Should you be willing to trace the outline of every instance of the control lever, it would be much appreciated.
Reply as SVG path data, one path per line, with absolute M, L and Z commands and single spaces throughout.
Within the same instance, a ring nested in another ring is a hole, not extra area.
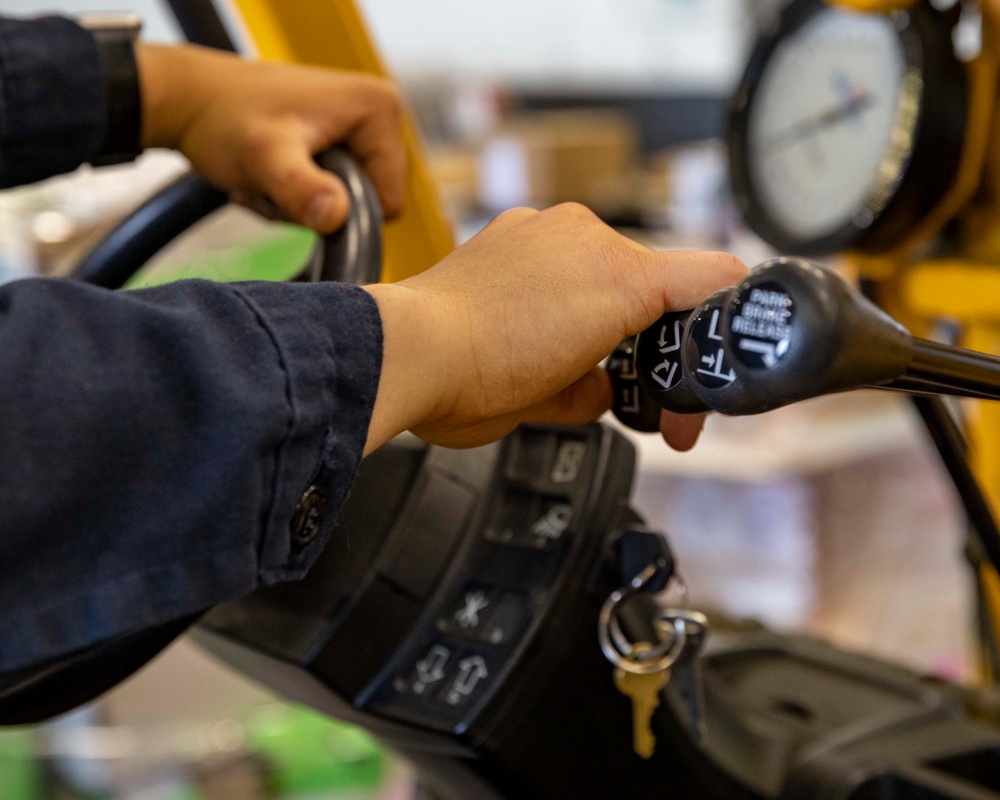
M 683 414 L 700 413 L 712 410 L 735 415 L 760 413 L 776 406 L 754 393 L 749 392 L 730 367 L 723 347 L 721 322 L 734 290 L 730 288 L 716 293 L 691 311 L 667 313 L 639 336 L 636 351 L 636 368 L 639 382 L 651 399 L 664 409 Z
M 696 395 L 708 408 L 729 415 L 746 415 L 762 413 L 771 410 L 779 405 L 750 390 L 733 369 L 731 359 L 724 347 L 724 322 L 728 308 L 735 296 L 735 288 L 731 287 L 715 293 L 700 304 L 692 313 L 684 335 L 682 349 L 685 380 Z
M 799 258 L 778 258 L 757 268 L 737 286 L 724 322 L 725 351 L 739 380 L 751 391 L 777 406 L 829 393 L 865 387 L 886 388 L 906 392 L 1000 399 L 1000 358 L 911 336 L 908 330 L 861 295 L 833 272 Z
M 639 334 L 636 341 L 635 362 L 639 383 L 649 398 L 661 408 L 680 414 L 702 413 L 711 410 L 693 391 L 683 367 L 683 337 L 692 311 L 667 312 L 646 330 Z
M 660 408 L 647 394 L 639 382 L 636 367 L 636 336 L 625 338 L 609 357 L 606 363 L 606 369 L 611 379 L 613 392 L 612 412 L 621 423 L 632 430 L 643 433 L 653 433 L 659 430 Z

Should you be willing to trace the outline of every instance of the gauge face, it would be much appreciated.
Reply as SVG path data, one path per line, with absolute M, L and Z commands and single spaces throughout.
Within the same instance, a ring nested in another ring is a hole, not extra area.
M 887 16 L 855 14 L 830 8 L 813 16 L 798 32 L 778 45 L 761 79 L 749 117 L 748 140 L 751 173 L 762 205 L 794 238 L 813 239 L 828 235 L 853 221 L 862 226 L 872 220 L 872 205 L 882 193 L 878 184 L 885 179 L 894 136 L 906 138 L 911 132 L 897 130 L 907 64 L 894 23 Z
M 953 185 L 962 156 L 968 112 L 968 89 L 965 69 L 955 56 L 952 35 L 957 16 L 920 1 L 903 13 L 856 13 L 821 0 L 792 0 L 766 35 L 757 44 L 731 106 L 729 134 L 731 176 L 734 192 L 749 226 L 778 249 L 807 256 L 851 248 L 873 253 L 888 251 L 907 238 Z

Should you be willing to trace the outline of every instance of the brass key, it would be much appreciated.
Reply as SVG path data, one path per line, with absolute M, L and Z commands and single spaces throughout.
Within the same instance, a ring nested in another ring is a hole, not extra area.
M 651 721 L 654 711 L 660 704 L 660 693 L 670 678 L 670 668 L 648 674 L 639 674 L 628 672 L 621 668 L 616 668 L 614 678 L 616 689 L 632 700 L 633 726 L 633 746 L 637 756 L 647 760 L 653 755 L 655 748 L 655 736 L 652 731 Z M 650 649 L 648 645 L 636 644 L 636 651 L 640 653 Z

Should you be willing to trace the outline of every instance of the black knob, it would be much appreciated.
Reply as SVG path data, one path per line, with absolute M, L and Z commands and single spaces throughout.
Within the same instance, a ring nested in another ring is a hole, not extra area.
M 690 315 L 683 341 L 683 367 L 687 384 L 700 401 L 713 410 L 729 415 L 746 415 L 762 413 L 779 405 L 748 389 L 736 373 L 724 346 L 724 326 L 727 309 L 735 295 L 735 289 L 731 287 L 714 294 L 700 304 Z
M 659 431 L 660 407 L 650 399 L 639 383 L 636 367 L 636 336 L 625 338 L 607 360 L 606 368 L 611 378 L 613 389 L 613 397 L 612 412 L 618 420 L 631 429 L 644 433 L 651 433 Z
M 913 340 L 908 331 L 832 272 L 801 258 L 779 258 L 761 265 L 737 286 L 725 319 L 725 352 L 738 378 L 751 391 L 779 406 L 832 392 L 889 383 L 905 374 L 913 359 Z
M 665 313 L 659 320 L 638 336 L 636 347 L 636 365 L 639 382 L 646 393 L 659 407 L 677 413 L 687 414 L 700 413 L 710 410 L 693 392 L 684 373 L 682 351 L 683 338 L 690 311 Z

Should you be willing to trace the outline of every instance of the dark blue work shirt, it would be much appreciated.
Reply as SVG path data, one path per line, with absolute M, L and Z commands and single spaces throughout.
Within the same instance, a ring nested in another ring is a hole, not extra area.
M 152 627 L 242 595 L 260 584 L 302 577 L 322 547 L 359 464 L 379 378 L 383 334 L 376 305 L 365 291 L 352 286 L 186 281 L 152 289 L 116 293 L 65 280 L 31 279 L 0 286 L 0 673 L 82 649 L 110 637 Z M 71 169 L 98 153 L 107 120 L 98 55 L 93 36 L 67 20 L 51 19 L 32 21 L 0 20 L 0 184 L 13 185 Z M 292 535 L 295 512 L 307 490 L 326 495 L 329 511 L 313 538 Z

